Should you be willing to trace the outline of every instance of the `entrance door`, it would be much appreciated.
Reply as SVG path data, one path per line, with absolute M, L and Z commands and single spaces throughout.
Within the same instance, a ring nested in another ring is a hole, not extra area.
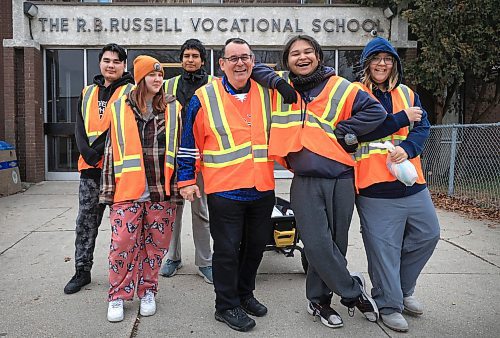
M 46 180 L 73 180 L 78 179 L 77 164 L 79 154 L 77 150 L 74 135 L 78 99 L 84 83 L 84 50 L 63 50 L 47 49 L 45 53 L 46 87 L 46 105 L 45 109 L 46 115 L 44 129 L 46 141 Z

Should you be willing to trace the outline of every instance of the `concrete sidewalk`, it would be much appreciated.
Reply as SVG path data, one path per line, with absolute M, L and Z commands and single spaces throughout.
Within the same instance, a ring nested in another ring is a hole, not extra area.
M 0 337 L 132 337 L 166 337 L 235 336 L 318 337 L 333 335 L 340 337 L 385 337 L 389 336 L 422 337 L 500 337 L 500 251 L 500 227 L 488 227 L 488 223 L 466 219 L 456 214 L 439 210 L 438 215 L 442 226 L 441 238 L 434 255 L 424 270 L 417 285 L 416 296 L 426 305 L 425 314 L 419 318 L 407 317 L 410 327 L 409 334 L 399 334 L 388 329 L 380 323 L 369 323 L 357 310 L 353 318 L 349 317 L 346 308 L 340 305 L 338 297 L 334 298 L 335 307 L 344 318 L 344 327 L 332 330 L 316 321 L 306 312 L 305 281 L 299 254 L 292 258 L 273 252 L 266 252 L 258 274 L 256 296 L 268 306 L 269 312 L 266 317 L 256 319 L 257 325 L 250 333 L 239 333 L 214 320 L 214 294 L 212 285 L 206 284 L 196 273 L 194 262 L 194 251 L 189 214 L 191 210 L 186 206 L 182 239 L 184 266 L 174 278 L 160 278 L 160 289 L 157 299 L 158 310 L 155 316 L 145 318 L 138 315 L 138 300 L 125 303 L 125 321 L 115 324 L 107 322 L 107 258 L 110 236 L 109 221 L 106 215 L 99 233 L 91 284 L 75 295 L 64 295 L 63 288 L 74 272 L 74 228 L 78 203 L 78 182 L 44 182 L 33 186 L 25 192 L 0 199 Z M 351 228 L 348 258 L 350 271 L 362 271 L 368 281 L 366 259 L 359 230 L 359 220 L 355 214 Z M 289 180 L 278 180 L 277 195 L 288 199 Z

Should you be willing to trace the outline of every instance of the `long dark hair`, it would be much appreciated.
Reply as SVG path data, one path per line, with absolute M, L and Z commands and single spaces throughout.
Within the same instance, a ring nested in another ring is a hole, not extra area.
M 283 51 L 282 58 L 282 64 L 284 68 L 289 70 L 288 62 L 288 58 L 290 51 L 291 47 L 296 41 L 303 40 L 307 42 L 314 48 L 317 59 L 318 58 L 320 66 L 323 62 L 323 52 L 321 47 L 317 41 L 313 37 L 306 35 L 298 35 L 293 37 L 286 43 L 286 44 Z

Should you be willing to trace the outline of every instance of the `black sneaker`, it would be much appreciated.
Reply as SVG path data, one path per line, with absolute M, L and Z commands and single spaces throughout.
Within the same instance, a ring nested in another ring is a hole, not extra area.
M 255 297 L 251 297 L 251 298 L 241 302 L 241 306 L 244 311 L 249 314 L 254 316 L 261 317 L 265 316 L 268 312 L 267 307 L 260 303 Z
M 67 294 L 72 294 L 77 292 L 81 290 L 82 287 L 90 283 L 91 281 L 91 271 L 77 270 L 75 274 L 67 284 L 64 289 L 64 293 Z
M 307 310 L 309 314 L 319 317 L 322 323 L 326 326 L 332 328 L 338 328 L 343 326 L 343 321 L 339 314 L 328 304 L 321 304 L 309 302 Z
M 238 331 L 245 332 L 250 330 L 256 325 L 255 321 L 246 314 L 240 306 L 230 309 L 222 311 L 215 311 L 215 320 L 226 323 L 229 327 L 233 329 Z
M 379 316 L 378 308 L 375 302 L 367 292 L 364 277 L 359 273 L 355 272 L 350 275 L 359 283 L 361 291 L 361 295 L 354 299 L 346 299 L 342 298 L 341 303 L 349 308 L 349 315 L 352 317 L 354 314 L 354 307 L 358 308 L 358 309 L 368 320 L 372 322 L 376 322 Z

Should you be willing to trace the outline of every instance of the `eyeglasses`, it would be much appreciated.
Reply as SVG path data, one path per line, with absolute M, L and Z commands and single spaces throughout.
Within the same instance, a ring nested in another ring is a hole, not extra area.
M 383 60 L 386 65 L 392 65 L 394 62 L 394 58 L 390 56 L 383 57 L 377 56 L 376 56 L 372 58 L 371 61 L 372 64 L 376 65 L 380 64 L 382 60 Z
M 226 57 L 222 57 L 222 58 L 230 63 L 235 64 L 240 60 L 244 63 L 245 63 L 251 60 L 253 56 L 252 54 L 242 54 L 244 55 L 236 56 Z

